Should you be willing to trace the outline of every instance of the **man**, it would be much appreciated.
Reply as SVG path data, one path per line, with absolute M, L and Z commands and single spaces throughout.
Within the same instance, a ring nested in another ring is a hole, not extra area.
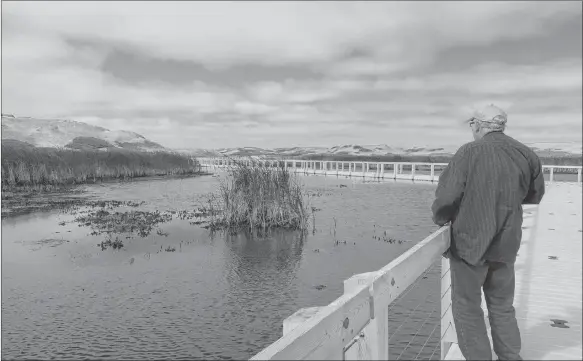
M 492 355 L 481 305 L 481 292 L 483 288 L 488 310 L 494 351 L 500 360 L 520 360 L 521 339 L 513 305 L 515 289 L 515 277 L 514 266 L 522 235 L 522 204 L 539 204 L 545 191 L 541 161 L 530 148 L 504 134 L 507 118 L 506 113 L 493 104 L 476 111 L 467 122 L 473 133 L 474 141 L 463 145 L 440 176 L 432 209 L 434 222 L 441 226 L 451 221 L 452 232 L 450 249 L 443 255 L 450 259 L 452 310 L 460 349 L 466 360 L 492 360 Z

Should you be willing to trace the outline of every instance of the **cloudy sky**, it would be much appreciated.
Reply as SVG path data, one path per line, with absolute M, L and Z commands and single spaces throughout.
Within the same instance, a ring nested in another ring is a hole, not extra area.
M 509 115 L 508 134 L 526 142 L 582 141 L 582 2 L 269 2 L 18 2 L 2 2 L 2 112 L 23 116 L 68 118 L 108 128 L 133 130 L 166 146 L 185 148 L 206 148 L 248 146 L 269 147 L 383 143 L 394 146 L 437 146 L 458 145 L 470 140 L 469 129 L 460 124 L 473 107 L 492 102 L 506 109 Z

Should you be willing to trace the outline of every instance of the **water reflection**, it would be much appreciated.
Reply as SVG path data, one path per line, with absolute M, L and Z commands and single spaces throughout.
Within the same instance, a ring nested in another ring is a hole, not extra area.
M 235 234 L 225 232 L 224 236 L 231 262 L 233 271 L 238 275 L 246 277 L 240 281 L 253 281 L 253 278 L 246 279 L 248 275 L 267 272 L 275 270 L 274 275 L 279 275 L 283 272 L 287 274 L 293 271 L 297 266 L 301 258 L 306 233 L 299 231 L 274 230 L 264 233 L 259 230 L 252 231 L 248 230 L 244 230 Z
M 246 231 L 235 235 L 231 234 L 224 234 L 226 251 L 225 256 L 227 268 L 225 271 L 227 284 L 228 305 L 237 311 L 236 321 L 229 325 L 241 334 L 245 334 L 245 342 L 248 347 L 249 356 L 255 353 L 261 346 L 278 338 L 281 334 L 279 330 L 283 319 L 289 315 L 290 304 L 296 306 L 298 291 L 297 272 L 302 256 L 305 238 L 304 232 L 294 232 L 278 230 L 264 234 Z

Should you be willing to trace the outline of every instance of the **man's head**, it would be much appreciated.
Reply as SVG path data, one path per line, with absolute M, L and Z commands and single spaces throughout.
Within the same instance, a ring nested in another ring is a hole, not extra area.
M 507 119 L 507 114 L 501 109 L 492 104 L 490 104 L 482 108 L 475 110 L 473 116 L 466 121 L 470 127 L 475 140 L 482 138 L 485 135 L 491 132 L 502 132 L 505 130 Z

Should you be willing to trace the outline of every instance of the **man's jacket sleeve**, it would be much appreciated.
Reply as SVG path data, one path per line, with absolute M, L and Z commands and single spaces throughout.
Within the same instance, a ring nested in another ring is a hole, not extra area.
M 466 146 L 462 146 L 456 153 L 448 165 L 439 177 L 438 185 L 435 194 L 435 199 L 432 206 L 433 218 L 434 223 L 441 226 L 451 221 L 457 212 L 464 192 L 468 170 L 469 160 L 469 151 Z
M 530 163 L 534 165 L 532 168 L 532 175 L 529 190 L 526 197 L 523 202 L 523 204 L 539 204 L 541 201 L 545 192 L 545 188 L 544 173 L 542 168 L 542 164 L 540 160 L 537 156 L 533 156 L 536 158 Z

